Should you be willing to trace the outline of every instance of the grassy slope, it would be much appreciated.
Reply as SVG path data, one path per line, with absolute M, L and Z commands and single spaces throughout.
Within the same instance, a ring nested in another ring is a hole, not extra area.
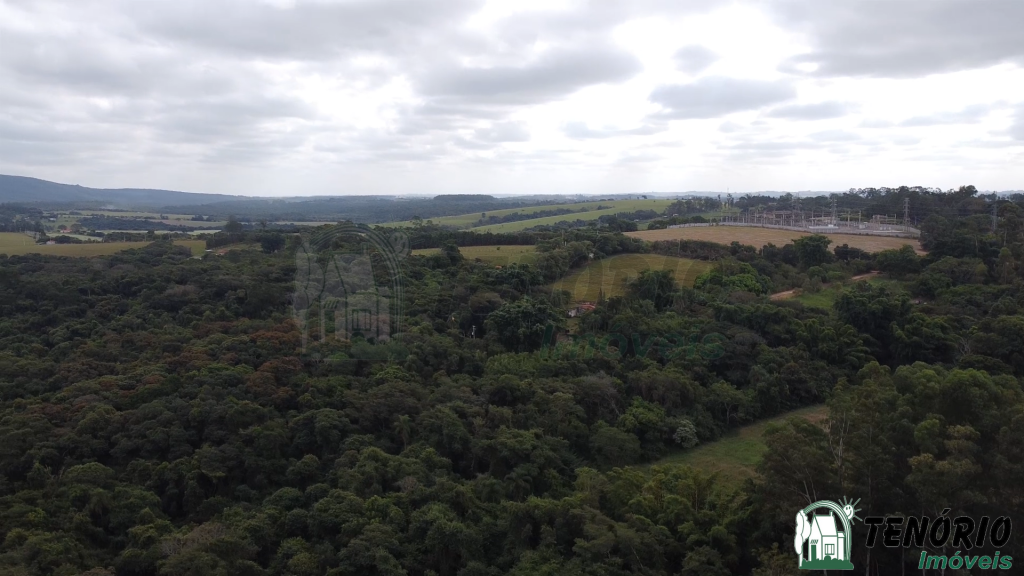
M 661 211 L 671 204 L 674 200 L 631 200 L 605 204 L 615 204 L 615 207 L 601 210 L 590 210 L 585 212 L 540 218 L 507 223 L 484 226 L 473 228 L 474 231 L 485 232 L 515 232 L 536 226 L 557 224 L 558 222 L 580 220 L 588 221 L 597 219 L 606 215 L 612 215 L 622 212 L 630 212 L 640 210 L 650 210 Z
M 651 254 L 623 254 L 596 261 L 589 265 L 572 273 L 554 284 L 553 288 L 559 290 L 567 290 L 571 292 L 575 301 L 597 301 L 601 289 L 609 297 L 623 294 L 626 281 L 637 276 L 644 269 L 673 269 L 677 283 L 684 286 L 692 286 L 697 276 L 707 270 L 712 265 L 702 261 Z
M 769 423 L 780 423 L 792 417 L 803 418 L 813 422 L 823 419 L 827 413 L 827 409 L 823 404 L 789 412 L 778 417 L 756 423 L 739 429 L 728 434 L 717 441 L 704 444 L 690 450 L 680 451 L 648 465 L 653 466 L 674 464 L 691 466 L 707 472 L 716 472 L 723 483 L 734 486 L 755 475 L 755 469 L 766 449 L 762 436 Z
M 540 211 L 560 209 L 568 209 L 578 213 L 546 218 L 538 218 L 533 220 L 479 227 L 473 230 L 487 231 L 514 231 L 537 225 L 539 221 L 547 224 L 566 220 L 585 219 L 595 219 L 601 215 L 635 211 L 643 209 L 662 210 L 676 200 L 652 199 L 646 200 L 617 200 L 534 206 L 485 212 L 489 216 L 506 216 L 513 213 L 531 214 Z M 480 213 L 432 218 L 428 218 L 435 224 L 468 228 L 480 219 Z M 384 224 L 390 226 L 412 226 L 411 220 Z M 610 211 L 605 210 L 597 211 L 598 205 L 603 206 L 611 206 Z M 496 228 L 500 226 L 513 226 L 525 224 L 517 228 Z M 553 222 L 545 222 L 550 218 L 554 218 Z M 524 222 L 534 222 L 529 225 Z M 595 216 L 588 216 L 596 212 Z
M 711 226 L 655 230 L 649 230 L 626 233 L 626 235 L 650 241 L 688 239 L 711 241 L 727 245 L 734 241 L 738 241 L 744 244 L 760 247 L 770 242 L 779 247 L 792 242 L 794 238 L 810 235 L 809 232 L 738 226 Z M 876 252 L 888 249 L 897 249 L 908 243 L 920 254 L 924 254 L 918 240 L 905 238 L 844 234 L 827 234 L 832 242 L 829 249 L 844 244 L 871 252 Z
M 532 263 L 536 260 L 535 251 L 535 246 L 513 245 L 504 245 L 502 246 L 472 246 L 459 248 L 462 255 L 469 260 L 479 259 L 490 264 L 501 265 L 507 265 L 511 263 Z M 413 250 L 411 255 L 427 255 L 440 252 L 438 248 Z
M 832 308 L 836 299 L 840 293 L 835 286 L 827 286 L 817 293 L 801 293 L 791 299 L 800 302 L 806 306 L 828 309 Z M 896 290 L 900 288 L 900 282 L 891 279 L 879 277 L 874 277 L 866 280 L 866 281 L 873 285 L 883 285 Z

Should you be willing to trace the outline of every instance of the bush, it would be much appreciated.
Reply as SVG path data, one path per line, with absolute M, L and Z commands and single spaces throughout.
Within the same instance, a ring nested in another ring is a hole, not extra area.
M 688 449 L 695 447 L 699 444 L 696 428 L 691 420 L 683 418 L 680 422 L 673 435 L 673 440 L 683 448 Z

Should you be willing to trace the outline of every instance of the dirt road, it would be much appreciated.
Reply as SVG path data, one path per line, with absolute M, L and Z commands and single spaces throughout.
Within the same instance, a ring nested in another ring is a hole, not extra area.
M 774 301 L 787 299 L 795 297 L 801 293 L 801 289 L 793 289 L 776 293 L 770 295 L 770 300 Z M 874 277 L 879 275 L 879 272 L 875 271 L 855 276 L 850 279 L 850 281 L 858 281 Z

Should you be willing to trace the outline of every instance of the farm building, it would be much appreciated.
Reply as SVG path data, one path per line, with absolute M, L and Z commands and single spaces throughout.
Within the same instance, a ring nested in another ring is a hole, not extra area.
M 590 302 L 581 302 L 574 307 L 570 309 L 567 313 L 569 317 L 575 317 L 580 316 L 586 313 L 594 310 L 596 306 Z

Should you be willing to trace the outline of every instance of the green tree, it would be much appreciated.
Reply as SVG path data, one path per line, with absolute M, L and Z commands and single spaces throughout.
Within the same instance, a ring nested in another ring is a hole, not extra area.
M 651 301 L 659 311 L 671 305 L 673 295 L 677 288 L 673 272 L 669 270 L 657 270 L 647 269 L 640 271 L 635 279 L 630 280 L 627 286 L 627 291 L 630 296 L 638 299 Z
M 276 231 L 271 233 L 264 233 L 260 235 L 260 242 L 262 251 L 268 254 L 276 252 L 284 247 L 286 242 L 284 236 Z
M 224 226 L 223 230 L 230 234 L 235 234 L 240 233 L 244 230 L 242 223 L 236 220 L 234 216 L 229 216 L 229 217 Z
M 813 234 L 815 235 L 805 236 L 794 240 L 793 243 L 799 259 L 800 266 L 804 269 L 829 263 L 832 259 L 832 255 L 828 248 L 832 241 L 831 239 L 823 235 Z
M 549 331 L 556 333 L 564 323 L 563 314 L 545 302 L 525 297 L 517 301 L 505 304 L 487 316 L 486 323 L 489 335 L 493 334 L 505 346 L 514 351 L 531 351 L 539 349 L 543 342 L 545 333 Z
M 901 279 L 920 270 L 920 259 L 916 254 L 910 245 L 905 244 L 901 248 L 897 249 L 884 250 L 876 254 L 875 259 L 879 270 L 888 274 L 895 279 Z

